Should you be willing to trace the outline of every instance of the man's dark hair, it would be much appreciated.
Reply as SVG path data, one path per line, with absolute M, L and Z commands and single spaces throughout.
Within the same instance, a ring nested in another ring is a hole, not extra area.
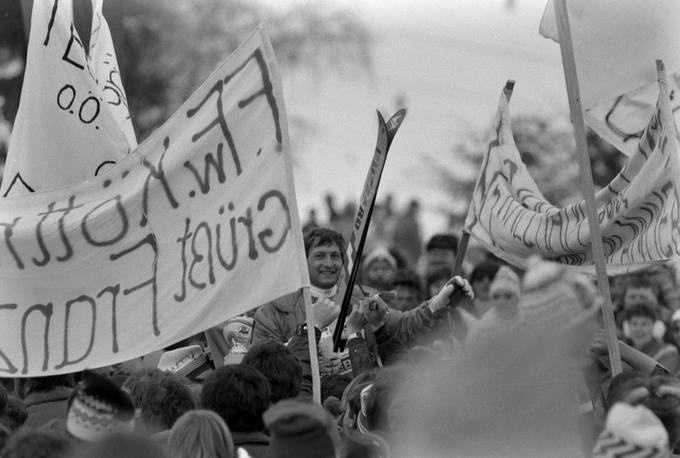
M 334 373 L 322 377 L 320 381 L 321 400 L 322 404 L 329 396 L 334 396 L 338 399 L 341 399 L 346 388 L 352 380 L 351 376 Z
M 179 377 L 169 374 L 164 374 L 164 377 L 159 380 L 150 381 L 144 385 L 144 391 L 141 395 L 138 406 L 141 410 L 141 420 L 150 432 L 156 427 L 160 430 L 172 428 L 176 420 L 186 412 L 197 408 L 197 401 L 194 395 L 189 388 Z
M 340 251 L 344 263 L 345 259 L 345 244 L 344 237 L 339 232 L 326 228 L 315 227 L 303 234 L 305 250 L 305 255 L 309 256 L 312 248 L 318 246 L 329 246 L 333 244 L 336 244 Z
M 131 374 L 130 374 L 124 382 L 121 388 L 129 394 L 136 408 L 140 407 L 143 398 L 151 385 L 163 379 L 167 374 L 156 368 L 148 368 Z
M 25 385 L 25 393 L 34 392 L 47 392 L 57 387 L 62 387 L 73 388 L 75 385 L 75 380 L 73 374 L 66 374 L 62 375 L 48 376 L 41 377 L 27 378 Z
M 458 247 L 458 237 L 452 234 L 434 234 L 429 240 L 426 245 L 426 251 L 429 251 L 433 249 L 443 249 L 450 250 L 457 253 Z
M 605 401 L 605 407 L 608 411 L 615 403 L 624 401 L 627 395 L 633 390 L 640 387 L 647 387 L 649 379 L 646 375 L 638 371 L 623 371 L 614 377 L 611 381 L 609 385 Z
M 625 312 L 626 319 L 628 320 L 636 316 L 649 318 L 654 321 L 657 318 L 655 310 L 652 307 L 645 303 L 636 303 L 630 305 Z
M 201 393 L 201 403 L 203 407 L 214 411 L 223 418 L 231 431 L 242 432 L 249 432 L 262 431 L 264 427 L 262 416 L 270 404 L 270 391 L 269 384 L 263 374 L 253 367 L 245 364 L 238 364 L 221 367 L 214 372 L 204 382 Z
M 265 377 L 269 383 L 271 404 L 274 404 L 280 400 L 295 397 L 299 394 L 302 378 L 302 369 L 299 361 L 286 346 L 278 342 L 272 341 L 266 342 L 254 345 L 250 348 L 242 360 L 241 364 L 247 364 L 259 370 Z
M 29 429 L 23 429 L 10 437 L 5 446 L 0 457 L 5 458 L 65 458 L 70 456 L 71 449 L 71 445 L 67 438 L 51 432 Z
M 501 265 L 498 262 L 486 260 L 475 265 L 471 273 L 470 278 L 470 283 L 481 280 L 487 278 L 493 280 Z

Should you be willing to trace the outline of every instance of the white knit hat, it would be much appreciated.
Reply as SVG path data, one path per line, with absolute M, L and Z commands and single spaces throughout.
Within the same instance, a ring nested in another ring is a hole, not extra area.
M 628 457 L 665 458 L 670 456 L 668 433 L 659 419 L 648 408 L 643 405 L 632 406 L 624 403 L 616 403 L 609 411 L 604 428 L 593 450 L 593 458 L 624 458 Z

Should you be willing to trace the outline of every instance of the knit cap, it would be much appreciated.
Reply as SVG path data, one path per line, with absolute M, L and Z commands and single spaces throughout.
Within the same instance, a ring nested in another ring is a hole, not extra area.
M 134 406 L 130 397 L 117 386 L 113 381 L 106 377 L 85 369 L 82 376 L 82 380 L 69 399 L 66 421 L 66 429 L 69 434 L 78 439 L 88 442 L 95 442 L 109 434 L 117 432 L 132 431 L 134 424 Z
M 489 288 L 489 295 L 492 296 L 495 292 L 502 291 L 508 291 L 515 294 L 518 298 L 520 295 L 520 282 L 519 278 L 515 272 L 507 266 L 501 266 L 498 270 Z
M 632 406 L 624 403 L 616 403 L 608 413 L 604 429 L 600 435 L 593 450 L 593 458 L 625 458 L 629 457 L 664 458 L 670 457 L 668 433 L 661 422 L 648 408 L 643 405 Z
M 566 329 L 592 317 L 599 309 L 598 295 L 595 287 L 589 279 L 580 274 L 568 270 L 565 266 L 543 260 L 539 257 L 533 257 L 528 260 L 529 269 L 523 278 L 523 290 L 520 302 L 520 314 L 524 322 L 544 328 L 548 326 L 555 326 Z
M 291 399 L 280 401 L 268 409 L 263 416 L 264 423 L 270 433 L 270 448 L 275 458 L 335 458 L 342 443 L 336 426 L 331 415 L 321 407 L 313 404 Z
M 370 252 L 365 258 L 363 262 L 363 269 L 367 269 L 373 262 L 379 260 L 383 260 L 387 262 L 393 269 L 397 269 L 397 263 L 395 259 L 385 247 L 378 247 Z

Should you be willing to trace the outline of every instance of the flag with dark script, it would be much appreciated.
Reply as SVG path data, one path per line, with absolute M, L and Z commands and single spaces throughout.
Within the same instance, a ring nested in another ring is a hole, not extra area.
M 85 50 L 82 41 L 73 25 L 73 0 L 33 1 L 31 28 L 20 105 L 12 132 L 0 190 L 0 197 L 15 196 L 37 191 L 49 190 L 72 185 L 92 178 L 121 159 L 137 145 L 130 118 L 110 32 L 102 12 L 102 0 L 94 0 L 93 5 L 92 30 L 89 49 Z
M 256 306 L 309 285 L 294 188 L 286 116 L 280 82 L 271 45 L 262 29 L 256 30 L 151 137 L 116 164 L 86 182 L 57 190 L 0 199 L 0 373 L 9 376 L 36 376 L 72 372 L 84 368 L 108 365 L 140 356 L 197 333 Z
M 524 266 L 528 256 L 536 254 L 559 263 L 575 266 L 590 272 L 594 271 L 590 235 L 584 201 L 562 208 L 555 207 L 545 200 L 521 159 L 512 135 L 507 96 L 504 92 L 501 98 L 494 126 L 466 219 L 465 230 L 498 256 L 516 265 Z M 596 194 L 595 200 L 603 241 L 608 273 L 615 274 L 633 270 L 658 262 L 676 258 L 680 253 L 680 165 L 678 161 L 678 143 L 669 103 L 669 90 L 665 79 L 660 79 L 656 109 L 641 136 L 636 152 L 609 185 Z

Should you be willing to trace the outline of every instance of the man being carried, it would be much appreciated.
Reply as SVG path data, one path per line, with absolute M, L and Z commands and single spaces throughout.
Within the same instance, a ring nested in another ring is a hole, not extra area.
M 313 321 L 317 330 L 332 335 L 332 325 L 339 313 L 342 300 L 337 285 L 343 266 L 345 249 L 345 244 L 342 235 L 329 229 L 316 228 L 304 234 L 304 242 L 309 272 L 313 305 Z M 303 330 L 306 320 L 304 302 L 302 292 L 298 291 L 261 306 L 256 313 L 253 335 L 253 344 L 269 340 L 273 340 L 285 343 L 294 338 L 302 342 L 306 341 L 306 334 Z M 408 312 L 388 311 L 382 300 L 374 320 L 367 316 L 369 322 L 373 324 L 373 330 L 380 330 L 381 340 L 390 347 L 390 357 L 397 348 L 409 345 L 412 337 L 429 331 L 444 314 L 442 308 L 449 303 L 442 299 L 433 310 L 429 301 Z M 377 291 L 365 288 L 354 288 L 351 301 L 354 306 L 366 298 L 365 292 L 373 298 Z M 466 280 L 461 280 L 454 286 L 459 288 L 466 294 L 471 294 L 471 288 Z M 341 372 L 350 370 L 349 364 L 342 363 Z M 328 354 L 322 338 L 321 353 Z M 454 288 L 450 286 L 446 291 L 446 296 L 450 295 Z

